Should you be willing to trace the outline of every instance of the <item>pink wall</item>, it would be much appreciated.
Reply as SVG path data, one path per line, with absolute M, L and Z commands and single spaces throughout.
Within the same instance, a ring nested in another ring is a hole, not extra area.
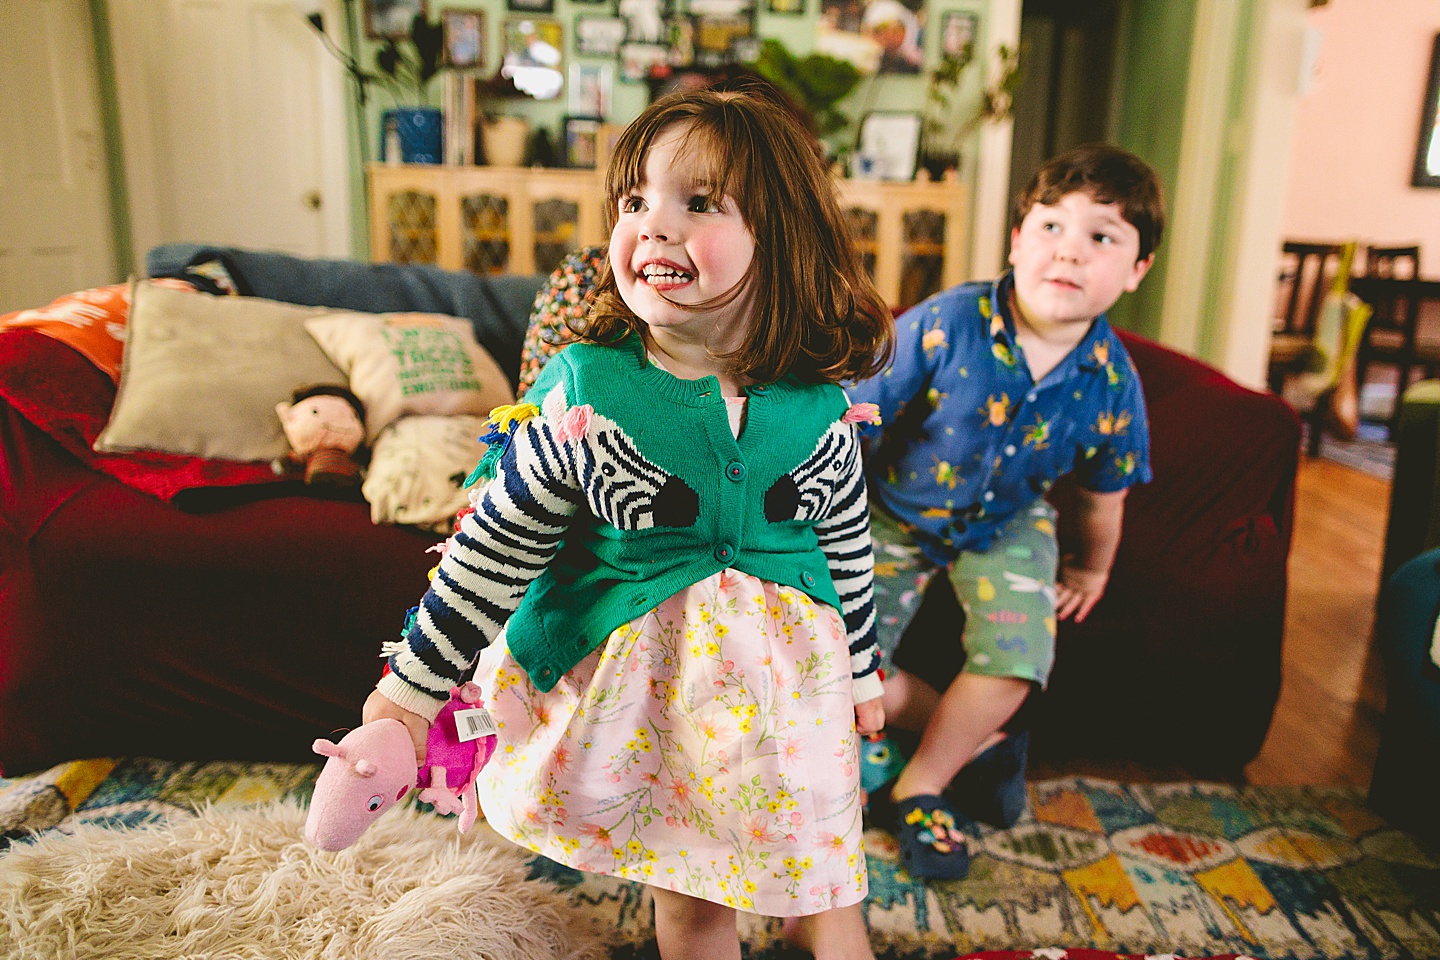
M 1423 273 L 1440 277 L 1440 188 L 1413 188 L 1410 184 L 1420 118 L 1434 37 L 1440 30 L 1440 3 L 1435 0 L 1331 0 L 1308 14 L 1313 25 L 1321 31 L 1317 69 L 1309 92 L 1300 101 L 1293 144 L 1285 224 L 1286 239 L 1340 240 L 1351 238 L 1386 245 L 1420 242 Z

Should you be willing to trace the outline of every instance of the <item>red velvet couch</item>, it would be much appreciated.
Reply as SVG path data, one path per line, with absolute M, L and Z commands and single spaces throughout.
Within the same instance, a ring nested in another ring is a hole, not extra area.
M 94 467 L 83 449 L 35 426 L 16 399 L 25 385 L 9 379 L 24 361 L 60 379 L 59 389 L 114 394 L 109 380 L 61 344 L 27 330 L 0 333 L 0 426 L 0 769 L 12 776 L 78 757 L 120 755 L 187 759 L 308 760 L 312 739 L 352 725 L 379 671 L 378 648 L 398 634 L 404 612 L 423 591 L 434 535 L 372 524 L 364 503 L 317 499 L 284 485 L 231 489 L 169 502 L 144 494 Z M 1038 748 L 1078 756 L 1116 756 L 1234 770 L 1257 753 L 1276 703 L 1299 425 L 1279 400 L 1241 388 L 1214 370 L 1145 340 L 1127 337 L 1150 405 L 1155 481 L 1132 494 L 1111 589 L 1086 623 L 1062 625 L 1054 681 L 1032 710 Z M 499 284 L 443 271 L 221 251 L 243 293 L 295 302 L 384 311 L 415 308 L 469 316 L 492 354 L 514 375 L 529 302 L 540 278 L 506 278 Z M 215 253 L 188 247 L 151 251 L 154 269 Z

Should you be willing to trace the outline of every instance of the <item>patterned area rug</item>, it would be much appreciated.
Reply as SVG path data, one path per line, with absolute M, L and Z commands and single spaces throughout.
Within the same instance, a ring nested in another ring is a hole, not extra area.
M 1368 811 L 1358 790 L 1340 788 L 1240 788 L 1204 783 L 1125 785 L 1091 779 L 1067 778 L 1033 783 L 1027 817 L 1009 831 L 968 824 L 977 854 L 967 880 L 925 885 L 900 870 L 893 840 L 881 830 L 867 832 L 871 892 L 865 908 L 878 953 L 890 960 L 943 960 L 978 951 L 1035 951 L 1019 954 L 1057 960 L 1082 950 L 1200 957 L 1238 954 L 1262 959 L 1440 957 L 1440 858 Z M 135 827 L 189 815 L 196 806 L 264 803 L 292 796 L 307 799 L 319 767 L 302 765 L 92 760 L 66 764 L 26 778 L 0 779 L 0 849 L 25 840 L 33 831 L 66 830 L 80 822 Z M 531 875 L 557 884 L 580 911 L 606 916 L 621 930 L 633 930 L 632 943 L 618 957 L 653 956 L 648 900 L 641 885 L 578 873 L 536 856 L 530 863 Z M 778 944 L 778 922 L 747 917 L 742 930 L 748 958 L 773 960 L 797 955 Z

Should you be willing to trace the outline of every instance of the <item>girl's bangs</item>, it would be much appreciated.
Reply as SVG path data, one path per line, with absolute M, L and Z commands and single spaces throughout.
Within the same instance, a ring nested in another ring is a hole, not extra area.
M 678 112 L 673 116 L 657 118 L 631 141 L 619 143 L 607 184 L 608 202 L 613 211 L 621 197 L 643 181 L 646 158 L 656 142 L 662 139 L 668 131 L 678 126 L 686 127 L 676 154 L 676 162 L 694 167 L 696 181 L 707 185 L 717 197 L 729 195 L 740 205 L 744 213 L 749 214 L 749 190 L 745 188 L 749 178 L 749 157 L 736 147 L 736 140 L 749 140 L 749 131 L 741 129 L 727 130 L 723 116 L 717 116 L 717 111 L 706 111 L 696 116 Z
M 691 122 L 684 135 L 676 155 L 677 162 L 689 163 L 696 172 L 696 180 L 709 186 L 717 197 L 730 195 L 743 207 L 747 206 L 733 185 L 746 183 L 748 179 L 742 167 L 746 165 L 733 146 L 733 141 L 727 138 L 710 123 L 698 119 Z

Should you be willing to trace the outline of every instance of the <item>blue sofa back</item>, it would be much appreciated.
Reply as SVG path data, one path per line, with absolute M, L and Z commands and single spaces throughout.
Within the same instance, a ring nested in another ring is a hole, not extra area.
M 473 273 L 449 271 L 423 265 L 377 264 L 351 260 L 306 259 L 286 254 L 185 243 L 160 245 L 147 252 L 146 265 L 149 277 L 185 277 L 188 267 L 215 260 L 225 265 L 240 294 L 296 304 L 375 313 L 396 312 L 428 312 L 463 317 L 473 322 L 477 338 L 516 385 L 518 381 L 521 347 L 536 294 L 545 278 L 539 275 L 481 276 Z

